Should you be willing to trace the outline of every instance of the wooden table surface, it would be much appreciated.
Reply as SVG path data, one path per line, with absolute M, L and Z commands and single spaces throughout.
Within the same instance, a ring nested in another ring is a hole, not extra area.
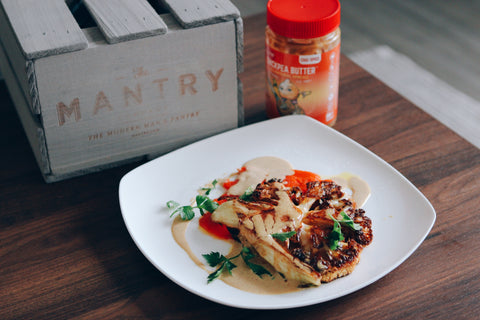
M 480 244 L 480 151 L 349 60 L 342 55 L 340 84 L 339 115 L 335 129 L 352 138 L 390 163 L 423 192 L 436 209 L 437 219 L 432 231 L 420 247 L 401 265 L 383 278 L 359 291 L 331 301 L 307 307 L 285 310 L 263 311 L 231 308 L 211 302 L 190 293 L 173 283 L 148 262 L 132 241 L 123 222 L 118 201 L 118 185 L 122 176 L 140 163 L 132 164 L 52 184 L 44 184 L 4 83 L 0 81 L 0 145 L 2 152 L 0 161 L 0 319 L 239 319 L 243 318 L 298 319 L 478 319 L 480 312 L 479 248 Z M 250 123 L 265 119 L 264 108 L 264 15 L 245 19 L 245 72 L 241 75 L 244 85 L 246 121 Z

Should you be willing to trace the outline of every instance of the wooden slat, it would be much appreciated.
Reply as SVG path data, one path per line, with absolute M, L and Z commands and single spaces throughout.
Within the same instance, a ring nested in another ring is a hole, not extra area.
M 242 18 L 237 18 L 236 20 L 235 18 L 236 34 L 237 58 L 237 72 L 240 73 L 244 71 L 243 62 L 244 64 L 244 37 L 243 26 L 243 22 Z
M 89 45 L 83 33 L 68 8 L 64 0 L 1 0 L 1 3 L 16 34 L 24 55 L 27 59 L 31 59 L 84 49 Z
M 236 19 L 240 17 L 240 11 L 228 0 L 160 0 L 170 11 L 184 28 L 191 28 L 214 23 Z
M 167 33 L 167 26 L 160 17 L 146 0 L 84 0 L 86 5 L 105 37 L 108 43 L 116 43 L 149 36 L 163 34 Z
M 15 103 L 18 116 L 21 122 L 30 145 L 32 147 L 33 153 L 43 175 L 50 173 L 50 167 L 44 132 L 44 131 L 29 110 L 29 106 L 25 94 L 15 76 L 14 71 L 5 52 L 5 48 L 0 44 L 0 67 L 8 87 L 10 96 L 13 102 Z
M 24 94 L 28 104 L 33 114 L 40 114 L 40 109 L 38 99 L 34 99 L 32 94 L 36 93 L 34 89 L 34 79 L 32 71 L 30 67 L 32 61 L 25 58 L 21 47 L 4 11 L 0 6 L 0 43 L 3 47 L 5 51 L 5 54 L 9 64 L 13 71 L 13 76 L 17 78 L 17 81 L 21 88 Z

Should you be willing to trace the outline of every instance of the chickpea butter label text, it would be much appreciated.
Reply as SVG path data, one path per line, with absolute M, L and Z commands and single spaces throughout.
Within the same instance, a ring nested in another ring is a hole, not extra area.
M 305 74 L 310 75 L 316 74 L 316 67 L 299 67 L 284 65 L 268 58 L 267 62 L 269 67 L 270 67 L 275 71 L 292 75 L 301 75 Z

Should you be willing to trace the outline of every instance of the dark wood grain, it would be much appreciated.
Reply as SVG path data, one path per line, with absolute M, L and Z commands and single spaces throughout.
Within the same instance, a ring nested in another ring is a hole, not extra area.
M 216 304 L 192 294 L 174 284 L 153 267 L 135 246 L 124 225 L 119 208 L 117 190 L 121 177 L 140 163 L 133 164 L 52 184 L 44 184 L 3 81 L 0 85 L 0 146 L 2 151 L 0 177 L 0 319 L 9 319 L 270 319 L 472 319 L 480 315 L 480 279 L 478 275 L 480 236 L 480 151 L 419 109 L 346 58 L 342 56 L 339 117 L 335 128 L 370 149 L 391 164 L 416 185 L 432 203 L 437 213 L 437 220 L 429 236 L 414 254 L 391 273 L 368 287 L 344 297 L 317 305 L 289 310 L 263 311 L 236 309 Z M 245 19 L 245 71 L 241 77 L 244 84 L 246 120 L 250 123 L 265 119 L 264 106 L 264 15 Z

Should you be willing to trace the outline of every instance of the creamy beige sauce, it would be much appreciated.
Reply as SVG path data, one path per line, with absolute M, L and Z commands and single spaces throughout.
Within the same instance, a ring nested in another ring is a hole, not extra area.
M 255 186 L 263 181 L 275 178 L 279 179 L 283 179 L 288 175 L 292 175 L 294 172 L 292 165 L 288 161 L 275 157 L 261 157 L 250 160 L 243 165 L 245 166 L 246 170 L 237 175 L 238 182 L 228 190 L 231 195 L 242 195 L 251 185 Z
M 191 249 L 186 239 L 186 232 L 188 225 L 190 221 L 186 221 L 182 220 L 178 215 L 172 224 L 172 234 L 174 239 L 181 248 L 187 253 L 194 263 L 204 269 L 205 269 L 204 263 L 198 259 Z
M 263 275 L 262 278 L 258 276 L 246 265 L 241 257 L 239 257 L 233 261 L 238 267 L 232 270 L 232 275 L 224 274 L 219 278 L 223 281 L 231 286 L 241 290 L 258 294 L 281 294 L 300 290 L 298 282 L 286 280 L 267 263 L 263 259 L 259 258 L 252 259 L 251 262 L 261 265 L 271 272 L 273 276 Z M 242 249 L 242 245 L 236 241 L 235 244 L 228 256 L 236 256 Z
M 246 265 L 241 257 L 233 261 L 238 267 L 232 270 L 233 275 L 229 275 L 228 273 L 222 274 L 219 278 L 227 284 L 244 291 L 260 294 L 281 294 L 301 290 L 298 282 L 285 279 L 266 262 L 260 258 L 252 262 L 262 265 L 273 274 L 273 278 L 265 274 L 261 279 Z M 283 179 L 288 175 L 294 174 L 293 168 L 288 161 L 274 157 L 262 157 L 248 161 L 244 166 L 246 170 L 236 175 L 239 182 L 229 189 L 229 193 L 236 195 L 242 195 L 246 189 L 261 182 L 266 179 L 273 179 L 271 178 Z M 348 173 L 344 173 L 330 178 L 344 188 L 351 190 L 351 197 L 356 202 L 358 207 L 363 206 L 367 200 L 370 194 L 370 189 L 367 183 L 358 177 Z M 208 267 L 195 254 L 190 247 L 186 239 L 186 232 L 189 221 L 184 221 L 177 217 L 172 224 L 172 233 L 175 240 L 178 244 L 198 266 L 210 273 L 214 271 Z M 238 254 L 242 250 L 242 245 L 236 241 L 232 240 L 224 240 L 232 243 L 232 248 L 226 257 L 232 257 Z M 284 214 L 291 215 L 289 212 Z
M 345 172 L 335 176 L 329 178 L 337 184 L 343 187 L 344 191 L 349 194 L 348 190 L 352 190 L 350 196 L 357 205 L 358 209 L 364 206 L 371 194 L 371 190 L 367 182 L 357 176 L 350 173 Z
M 297 282 L 286 280 L 267 263 L 263 259 L 259 258 L 252 259 L 251 262 L 261 265 L 271 272 L 272 276 L 264 275 L 260 278 L 246 265 L 241 257 L 232 260 L 237 267 L 233 269 L 232 274 L 224 273 L 218 278 L 231 286 L 244 291 L 260 294 L 281 294 L 301 290 Z M 172 232 L 174 239 L 177 243 L 188 255 L 194 263 L 209 273 L 214 271 L 206 266 L 195 254 L 192 250 L 186 239 L 186 231 L 190 221 L 185 221 L 178 217 L 176 217 L 172 225 Z M 231 251 L 225 256 L 230 257 L 238 255 L 242 249 L 242 244 L 234 240 L 224 240 L 229 242 L 232 246 Z

